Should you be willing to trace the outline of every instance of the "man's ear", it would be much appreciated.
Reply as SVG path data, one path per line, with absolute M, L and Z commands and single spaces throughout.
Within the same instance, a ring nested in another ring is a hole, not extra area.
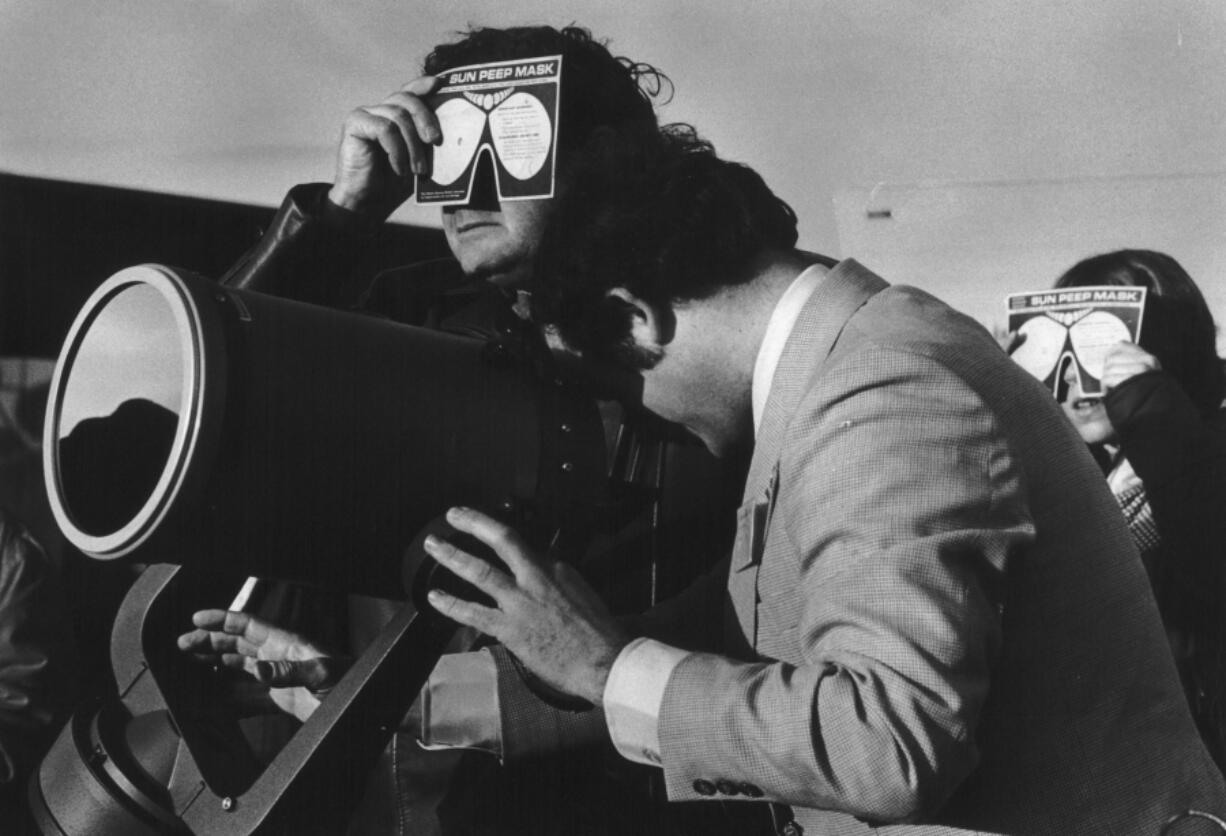
M 625 288 L 618 287 L 608 290 L 605 297 L 619 300 L 626 307 L 629 321 L 629 330 L 628 337 L 634 348 L 649 356 L 657 357 L 661 355 L 664 346 L 671 342 L 674 335 L 675 323 L 671 310 L 662 309 L 640 298 Z

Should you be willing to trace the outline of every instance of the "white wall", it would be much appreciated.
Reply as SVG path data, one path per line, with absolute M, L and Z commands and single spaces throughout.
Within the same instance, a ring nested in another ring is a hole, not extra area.
M 1005 319 L 1004 297 L 1007 293 L 1046 288 L 1063 271 L 1087 255 L 1123 248 L 1144 248 L 1173 253 L 1200 285 L 1212 310 L 1226 323 L 1226 225 L 1226 175 L 1173 175 L 982 183 L 939 183 L 881 185 L 871 189 L 843 189 L 835 197 L 841 243 L 846 250 L 894 281 L 917 285 L 951 301 L 989 326 L 1002 325 Z M 1219 351 L 1226 357 L 1226 332 L 1219 335 Z
M 1220 180 L 1226 164 L 1226 7 L 1221 0 L 772 0 L 740 4 L 679 0 L 460 2 L 431 4 L 387 0 L 311 3 L 293 0 L 0 0 L 0 170 L 274 205 L 293 182 L 330 178 L 333 143 L 346 110 L 378 99 L 412 76 L 429 46 L 467 23 L 581 23 L 611 40 L 614 50 L 656 64 L 672 76 L 678 90 L 664 117 L 696 123 L 726 156 L 752 162 L 801 215 L 803 244 L 836 255 L 856 255 L 884 270 L 905 269 L 895 255 L 914 252 L 913 244 L 861 234 L 852 207 L 869 194 L 981 195 L 976 183 L 1005 184 L 996 194 L 1014 194 L 982 218 L 969 238 L 931 214 L 917 230 L 932 239 L 930 260 L 907 272 L 925 274 L 947 260 L 938 291 L 955 304 L 979 310 L 987 264 L 996 265 L 1002 292 L 1045 283 L 1076 257 L 1117 244 L 1090 232 L 1053 248 L 1044 206 L 1030 203 L 1029 183 L 1057 184 L 1051 206 L 1061 211 L 1086 199 L 1086 182 L 1165 183 L 1162 202 L 1129 207 L 1122 228 L 1144 230 L 1180 205 L 1181 235 L 1117 243 L 1170 247 L 1206 288 L 1222 286 L 1223 219 Z M 415 209 L 399 217 L 429 223 L 434 214 Z M 1086 223 L 1099 231 L 1111 218 L 1101 212 Z M 1215 293 L 1218 320 L 1226 320 L 1223 297 Z M 1008 210 L 1015 198 L 1028 207 L 1024 214 Z M 1001 236 L 1022 246 L 1002 253 Z M 1177 184 L 1194 184 L 1183 203 Z

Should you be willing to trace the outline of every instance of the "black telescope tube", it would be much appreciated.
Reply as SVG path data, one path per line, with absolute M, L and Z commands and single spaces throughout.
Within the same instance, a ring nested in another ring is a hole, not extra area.
M 421 528 L 452 505 L 463 504 L 503 514 L 539 541 L 559 530 L 586 528 L 605 475 L 603 434 L 594 402 L 490 343 L 224 287 L 180 270 L 147 264 L 122 271 L 101 284 L 77 317 L 56 366 L 45 429 L 44 470 L 53 511 L 69 542 L 94 559 L 168 563 L 290 580 L 385 597 L 404 596 L 400 557 Z

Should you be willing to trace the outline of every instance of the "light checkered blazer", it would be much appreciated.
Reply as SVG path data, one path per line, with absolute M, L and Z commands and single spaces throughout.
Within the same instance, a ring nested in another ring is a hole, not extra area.
M 842 262 L 814 293 L 797 323 L 779 365 L 757 440 L 729 573 L 719 583 L 727 614 L 721 654 L 692 654 L 671 674 L 659 722 L 663 764 L 670 800 L 747 799 L 755 795 L 790 805 L 806 836 L 871 833 L 1156 834 L 1165 818 L 1189 806 L 1226 815 L 1226 789 L 1199 741 L 1187 711 L 1143 569 L 1102 475 L 1046 390 L 1017 367 L 980 326 L 919 290 L 890 286 L 854 262 Z M 702 593 L 698 589 L 654 614 L 662 636 L 685 634 L 702 621 L 691 610 Z

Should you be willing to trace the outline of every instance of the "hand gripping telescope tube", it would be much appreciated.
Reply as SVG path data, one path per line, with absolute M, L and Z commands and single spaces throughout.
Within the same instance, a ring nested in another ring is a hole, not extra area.
M 272 763 L 263 769 L 243 757 L 232 717 L 219 707 L 217 674 L 185 661 L 173 647 L 193 586 L 183 576 L 237 578 L 251 575 L 388 598 L 407 598 L 422 567 L 421 534 L 452 504 L 484 509 L 512 523 L 540 548 L 583 539 L 605 479 L 603 431 L 595 404 L 552 376 L 547 356 L 509 325 L 493 341 L 457 336 L 224 287 L 182 271 L 147 264 L 122 271 L 104 282 L 86 303 L 69 332 L 53 377 L 45 432 L 44 471 L 53 512 L 67 539 L 90 558 L 151 564 L 120 607 L 112 640 L 112 661 L 120 694 L 71 719 L 31 783 L 31 800 L 41 828 L 49 834 L 298 832 L 299 827 L 342 826 L 366 773 L 442 651 L 450 625 L 409 603 Z

